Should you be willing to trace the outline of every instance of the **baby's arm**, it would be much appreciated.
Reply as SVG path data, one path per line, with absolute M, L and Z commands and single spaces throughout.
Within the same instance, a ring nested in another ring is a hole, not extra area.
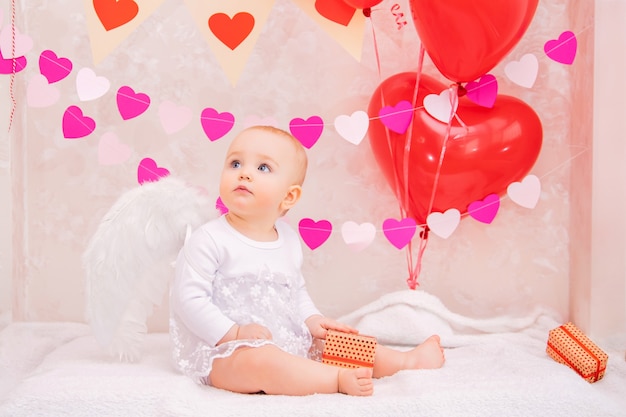
M 310 332 L 313 337 L 321 339 L 325 339 L 326 337 L 327 330 L 334 330 L 348 333 L 352 333 L 357 334 L 358 330 L 352 327 L 321 315 L 316 314 L 311 316 L 305 320 L 305 322 Z

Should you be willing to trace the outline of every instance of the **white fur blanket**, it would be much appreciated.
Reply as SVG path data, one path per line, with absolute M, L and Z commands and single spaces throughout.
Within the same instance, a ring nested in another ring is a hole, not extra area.
M 174 371 L 170 364 L 170 346 L 167 334 L 149 334 L 143 347 L 142 360 L 133 364 L 116 362 L 99 349 L 87 325 L 78 323 L 9 323 L 0 333 L 0 417 L 99 416 L 374 416 L 499 416 L 626 416 L 626 365 L 624 351 L 601 345 L 609 354 L 609 363 L 604 380 L 589 384 L 568 368 L 551 360 L 544 351 L 548 330 L 560 324 L 541 310 L 520 318 L 503 317 L 486 320 L 472 319 L 451 313 L 434 297 L 423 292 L 406 290 L 388 295 L 342 318 L 360 328 L 363 333 L 376 334 L 381 342 L 402 346 L 413 345 L 432 333 L 441 333 L 447 360 L 443 368 L 435 370 L 403 371 L 391 377 L 376 380 L 374 396 L 365 398 L 356 398 L 339 394 L 298 397 L 235 394 L 210 387 L 197 386 Z

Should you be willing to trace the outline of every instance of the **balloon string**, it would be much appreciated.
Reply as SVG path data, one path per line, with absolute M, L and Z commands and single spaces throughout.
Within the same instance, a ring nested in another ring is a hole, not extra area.
M 370 15 L 371 28 L 372 30 L 372 38 L 379 80 L 380 84 L 383 82 L 382 77 L 381 62 L 375 27 L 373 20 Z M 397 202 L 398 200 L 400 218 L 406 218 L 406 213 L 403 205 L 402 194 L 400 188 L 397 169 L 393 169 L 394 186 L 393 189 Z M 411 280 L 413 268 L 413 262 L 411 254 L 411 243 L 409 243 L 406 255 L 407 268 L 409 277 L 406 281 Z M 392 163 L 393 163 L 393 151 L 389 129 L 385 127 L 385 136 L 387 141 L 388 153 Z M 385 107 L 385 101 L 384 89 L 380 88 L 381 104 L 381 108 Z M 419 55 L 422 55 L 421 50 Z
M 11 0 L 11 51 L 12 67 L 12 71 L 10 75 L 10 87 L 9 85 L 11 104 L 11 108 L 10 112 L 9 119 L 8 131 L 10 131 L 12 126 L 17 105 L 15 94 L 15 75 L 17 71 L 17 60 L 15 56 L 16 46 L 16 32 L 15 21 L 16 9 L 15 0 Z

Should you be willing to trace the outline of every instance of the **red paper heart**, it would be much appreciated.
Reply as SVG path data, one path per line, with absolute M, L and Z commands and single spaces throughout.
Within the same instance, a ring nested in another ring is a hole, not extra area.
M 251 32 L 255 23 L 254 17 L 250 13 L 244 12 L 240 12 L 235 14 L 232 19 L 225 13 L 218 13 L 211 15 L 208 21 L 208 25 L 213 34 L 223 43 L 232 50 L 238 47 L 247 37 Z
M 454 120 L 442 162 L 440 157 L 448 125 L 431 117 L 423 107 L 423 98 L 429 94 L 438 94 L 447 87 L 427 75 L 422 74 L 412 125 L 403 135 L 387 129 L 377 117 L 381 108 L 405 100 L 412 102 L 416 79 L 416 72 L 395 74 L 383 82 L 374 93 L 370 101 L 368 113 L 372 119 L 369 130 L 370 144 L 378 164 L 400 203 L 409 216 L 423 224 L 430 212 L 444 212 L 452 207 L 464 214 L 470 203 L 484 198 L 490 194 L 502 195 L 510 183 L 521 180 L 533 166 L 538 156 L 542 142 L 542 128 L 540 120 L 531 107 L 515 97 L 499 95 L 493 108 L 489 109 L 475 104 L 465 97 L 459 99 L 457 115 L 467 125 L 467 130 Z M 438 169 L 439 173 L 431 211 L 429 207 Z
M 315 0 L 315 8 L 320 15 L 325 18 L 341 25 L 346 26 L 349 24 L 357 9 L 340 0 Z
M 139 9 L 137 3 L 133 0 L 93 0 L 94 9 L 104 28 L 108 31 L 123 25 L 131 21 L 138 13 Z
M 425 49 L 435 65 L 446 78 L 458 82 L 472 81 L 488 72 L 507 55 L 523 36 L 533 17 L 539 0 L 410 0 L 412 16 L 418 35 Z

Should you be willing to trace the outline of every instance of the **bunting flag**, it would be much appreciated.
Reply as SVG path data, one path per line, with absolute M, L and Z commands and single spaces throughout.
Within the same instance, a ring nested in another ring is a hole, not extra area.
M 339 1 L 333 0 L 292 0 L 326 32 L 359 62 L 361 59 L 363 40 L 366 18 L 362 11 Z
M 91 45 L 94 65 L 98 64 L 110 53 L 165 1 L 163 0 L 83 0 L 86 14 L 86 19 Z
M 231 0 L 227 2 L 219 0 L 184 0 L 199 29 L 211 48 L 221 66 L 232 84 L 236 84 L 256 43 L 276 0 L 255 1 L 241 0 Z
M 183 0 L 199 29 L 231 83 L 236 84 L 248 60 L 274 6 L 275 0 L 262 0 L 253 2 L 245 0 L 231 0 L 227 2 L 216 0 Z M 83 0 L 85 9 L 94 65 L 98 65 L 109 54 L 164 2 L 164 0 Z M 360 62 L 366 18 L 362 11 L 339 1 L 333 0 L 293 0 L 293 2 L 311 18 L 330 36 L 358 61 Z

